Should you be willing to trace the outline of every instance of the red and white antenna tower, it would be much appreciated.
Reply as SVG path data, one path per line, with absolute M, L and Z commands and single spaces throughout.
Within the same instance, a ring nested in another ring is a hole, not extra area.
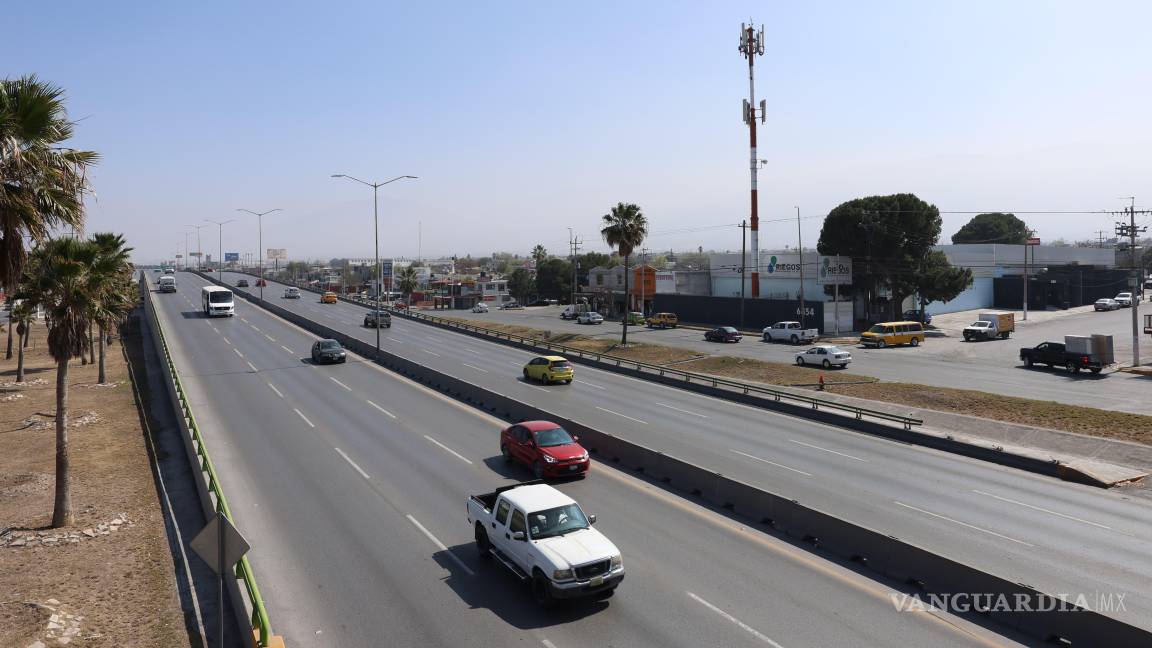
M 757 177 L 759 162 L 757 155 L 756 126 L 757 111 L 762 124 L 765 120 L 766 101 L 762 100 L 757 108 L 755 100 L 753 67 L 755 56 L 764 54 L 764 29 L 762 24 L 758 31 L 751 22 L 747 25 L 742 24 L 741 29 L 739 51 L 748 59 L 749 81 L 749 98 L 743 102 L 743 120 L 749 126 L 750 138 L 751 209 L 750 215 L 751 251 L 750 265 L 751 269 L 751 294 L 753 298 L 759 297 L 759 271 L 758 212 Z

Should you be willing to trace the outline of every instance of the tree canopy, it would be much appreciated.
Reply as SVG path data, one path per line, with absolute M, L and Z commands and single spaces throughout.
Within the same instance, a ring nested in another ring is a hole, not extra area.
M 508 289 L 510 294 L 515 298 L 522 303 L 526 302 L 536 289 L 534 280 L 530 272 L 526 269 L 522 268 L 518 268 L 511 273 L 508 279 Z
M 922 307 L 931 302 L 946 302 L 955 298 L 972 284 L 972 271 L 967 268 L 958 268 L 951 265 L 943 252 L 937 251 L 931 251 L 925 258 L 920 270 L 915 276 L 915 287 Z
M 1004 244 L 1023 245 L 1028 237 L 1028 227 L 1024 222 L 1012 214 L 995 212 L 978 214 L 962 227 L 951 239 L 953 244 Z
M 536 272 L 536 289 L 540 297 L 550 299 L 565 300 L 570 297 L 571 289 L 572 265 L 566 260 L 553 258 L 545 261 L 538 266 Z

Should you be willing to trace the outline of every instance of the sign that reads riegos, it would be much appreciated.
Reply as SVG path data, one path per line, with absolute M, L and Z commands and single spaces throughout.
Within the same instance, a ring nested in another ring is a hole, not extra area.
M 817 258 L 819 263 L 817 277 L 817 284 L 822 285 L 850 285 L 852 281 L 852 257 L 840 256 L 821 256 Z

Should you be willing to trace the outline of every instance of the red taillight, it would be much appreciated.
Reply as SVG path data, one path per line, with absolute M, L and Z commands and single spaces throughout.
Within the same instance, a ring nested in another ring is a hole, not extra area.
M 1082 356 L 1081 360 L 1082 364 L 1088 364 L 1090 361 L 1090 357 L 1088 356 Z

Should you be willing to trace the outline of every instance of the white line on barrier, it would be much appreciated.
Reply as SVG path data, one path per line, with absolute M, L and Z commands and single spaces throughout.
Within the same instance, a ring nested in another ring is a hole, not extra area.
M 628 416 L 605 408 L 597 406 L 596 409 L 627 419 L 646 425 L 649 424 L 645 421 Z
M 972 492 L 994 498 L 1006 502 L 1015 504 L 1068 519 L 1080 522 L 1101 528 L 1111 530 L 1112 527 L 1079 518 L 1054 511 L 1022 502 L 1006 498 L 982 491 L 973 489 Z
M 780 644 L 739 620 L 734 616 L 724 611 L 693 593 L 689 591 L 687 594 L 691 598 L 722 617 L 731 622 L 754 637 L 775 648 L 783 648 Z
M 730 449 L 731 452 L 762 462 L 782 468 L 807 476 L 811 477 L 813 474 L 797 469 L 764 459 L 760 457 L 739 451 L 734 449 Z
M 244 358 L 244 355 L 238 349 L 234 348 L 233 349 L 233 350 L 239 357 Z
M 367 403 L 378 410 L 390 417 L 396 419 L 397 417 L 389 411 L 370 400 L 366 400 Z
M 427 435 L 423 437 L 465 462 L 469 464 L 473 464 L 473 462 L 465 457 L 461 455 L 442 443 L 431 437 Z
M 963 522 L 929 511 L 922 509 L 894 500 L 894 504 L 913 510 L 969 528 L 1030 547 L 1034 547 L 1035 545 L 986 529 Z
M 267 334 L 264 334 L 264 338 L 265 337 L 270 341 L 275 343 L 276 341 L 276 339 L 272 337 Z
M 709 418 L 708 416 L 694 412 L 686 410 L 662 403 L 656 402 L 655 404 L 672 410 L 702 418 Z
M 249 361 L 247 361 L 248 366 L 250 367 L 253 372 L 258 372 L 257 368 Z
M 232 345 L 232 343 L 226 336 L 222 336 L 223 339 L 227 344 Z
M 276 395 L 282 399 L 284 399 L 285 398 L 283 394 L 273 385 L 270 383 L 266 383 L 276 394 Z
M 868 460 L 844 453 L 811 444 L 793 439 L 788 439 L 788 441 L 811 448 L 838 455 L 863 462 L 868 462 Z
M 346 390 L 348 391 L 352 391 L 352 388 L 351 388 L 334 377 L 330 376 L 329 375 L 330 380 L 331 380 L 342 387 Z
M 370 479 L 370 476 L 347 455 L 340 448 L 336 447 L 335 450 L 338 453 L 358 472 L 366 479 Z
M 487 370 L 467 363 L 461 363 L 465 366 L 481 372 L 487 373 L 489 371 Z
M 310 427 L 315 428 L 315 425 L 298 409 L 293 409 Z
M 430 540 L 442 551 L 446 552 L 449 557 L 462 569 L 471 576 L 475 575 L 473 571 L 469 568 L 452 552 L 438 539 L 411 515 L 406 513 L 406 518 L 414 525 Z

